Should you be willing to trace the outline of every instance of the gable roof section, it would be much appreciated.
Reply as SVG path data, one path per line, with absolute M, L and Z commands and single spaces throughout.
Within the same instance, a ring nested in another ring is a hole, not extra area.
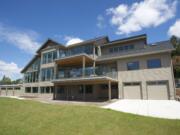
M 28 68 L 38 57 L 38 55 L 35 55 L 29 62 L 21 71 L 21 73 L 24 73 Z
M 59 46 L 57 45 L 64 47 L 65 47 L 65 46 L 57 42 L 52 40 L 53 39 L 49 39 L 35 52 L 37 53 L 41 52 L 40 51 L 48 46 L 57 46 L 55 45 Z

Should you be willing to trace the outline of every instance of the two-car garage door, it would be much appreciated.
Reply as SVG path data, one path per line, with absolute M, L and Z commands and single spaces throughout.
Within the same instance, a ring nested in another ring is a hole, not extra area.
M 168 83 L 167 81 L 151 81 L 147 82 L 147 98 L 151 100 L 151 99 L 154 100 L 165 100 L 169 99 Z
M 141 99 L 158 100 L 168 100 L 169 98 L 169 90 L 168 81 L 162 80 L 158 80 L 160 81 L 147 81 L 146 84 L 146 88 L 147 89 L 143 90 L 142 91 L 141 82 L 133 82 L 123 83 L 123 98 L 126 99 Z M 143 97 L 143 95 L 145 96 L 146 94 L 146 97 Z

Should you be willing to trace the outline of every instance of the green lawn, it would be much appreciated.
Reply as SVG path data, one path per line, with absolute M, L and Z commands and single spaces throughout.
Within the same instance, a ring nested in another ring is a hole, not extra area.
M 20 100 L 5 98 L 0 98 L 0 135 L 15 135 L 13 134 L 22 135 L 55 135 L 53 134 L 62 135 L 96 135 L 119 135 L 117 134 L 126 135 L 180 135 L 180 120 L 171 120 L 159 119 L 147 117 L 138 116 L 114 111 L 111 110 L 101 109 L 97 107 L 87 106 L 65 105 L 54 105 L 41 103 L 33 101 L 28 101 Z

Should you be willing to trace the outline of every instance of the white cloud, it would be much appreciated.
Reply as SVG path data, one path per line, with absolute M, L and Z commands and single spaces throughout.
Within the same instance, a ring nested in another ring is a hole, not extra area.
M 9 77 L 14 80 L 15 79 L 21 78 L 22 76 L 20 72 L 21 70 L 22 69 L 18 67 L 16 63 L 12 62 L 11 63 L 7 63 L 4 61 L 0 60 L 0 79 L 5 75 Z
M 64 41 L 65 39 L 66 43 L 67 46 L 73 44 L 82 42 L 83 40 L 77 37 L 67 36 L 65 36 Z
M 117 27 L 117 34 L 130 34 L 128 33 L 139 31 L 143 29 L 143 28 L 154 27 L 158 26 L 163 23 L 164 23 L 175 16 L 177 1 L 175 0 L 169 1 L 171 0 L 143 0 L 145 1 L 137 2 L 136 2 L 129 6 L 125 4 L 120 4 L 119 6 L 112 8 L 107 9 L 106 11 L 107 15 L 111 16 L 110 23 L 111 21 L 111 24 Z
M 177 19 L 179 20 L 175 20 L 177 21 L 170 27 L 168 31 L 168 35 L 172 36 L 172 35 L 176 36 L 180 38 L 180 19 Z
M 28 53 L 33 54 L 34 54 L 36 50 L 40 47 L 40 43 L 36 41 L 38 36 L 38 34 L 36 32 L 32 31 L 24 31 L 9 27 L 5 26 L 1 24 L 0 25 L 0 41 L 4 41 L 9 43 L 10 44 L 14 45 L 20 49 Z
M 98 28 L 100 28 L 101 29 L 106 27 L 105 22 L 105 20 L 103 16 L 102 15 L 98 15 L 97 18 L 97 24 L 96 24 Z

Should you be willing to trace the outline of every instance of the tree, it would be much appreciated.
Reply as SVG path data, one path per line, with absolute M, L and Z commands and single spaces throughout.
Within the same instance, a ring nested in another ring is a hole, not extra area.
M 13 81 L 12 80 L 12 84 L 18 84 L 22 83 L 22 79 L 17 79 Z
M 180 56 L 180 39 L 174 36 L 172 36 L 170 40 L 175 49 L 172 53 L 172 57 L 175 56 Z
M 180 38 L 178 38 L 174 36 L 172 36 L 170 40 L 175 49 L 172 53 L 172 57 L 173 61 L 176 61 L 176 58 L 174 57 L 180 57 Z M 179 65 L 176 64 L 176 62 L 174 62 L 174 74 L 175 78 L 180 78 L 180 69 Z
M 8 77 L 7 77 L 4 75 L 1 81 L 1 84 L 11 84 L 11 79 Z

